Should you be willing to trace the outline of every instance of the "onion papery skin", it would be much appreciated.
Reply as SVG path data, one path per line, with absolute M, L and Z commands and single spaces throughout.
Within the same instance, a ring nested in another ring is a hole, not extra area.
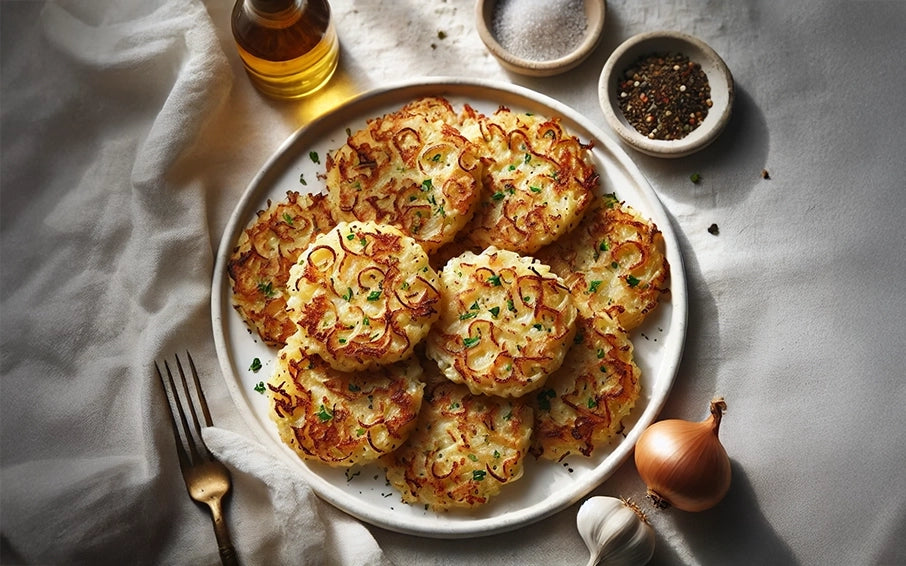
M 638 472 L 648 489 L 648 495 L 655 507 L 664 508 L 671 506 L 684 511 L 699 512 L 712 508 L 724 498 L 731 484 L 731 464 L 725 449 L 718 438 L 718 432 L 722 411 L 727 407 L 721 398 L 711 403 L 711 415 L 701 423 L 675 419 L 660 421 L 647 428 L 640 437 L 635 447 L 635 461 Z

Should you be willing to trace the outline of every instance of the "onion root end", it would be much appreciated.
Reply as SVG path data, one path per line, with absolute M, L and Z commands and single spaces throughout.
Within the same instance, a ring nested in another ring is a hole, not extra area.
M 646 496 L 655 508 L 661 510 L 667 509 L 670 505 L 669 501 L 655 491 L 649 488 L 647 492 Z

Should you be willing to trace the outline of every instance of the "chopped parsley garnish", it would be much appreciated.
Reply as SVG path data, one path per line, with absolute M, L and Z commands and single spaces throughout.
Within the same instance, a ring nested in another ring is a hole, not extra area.
M 353 295 L 353 292 L 351 288 L 348 288 L 346 293 L 342 294 L 342 298 L 347 301 L 350 301 Z
M 284 222 L 291 227 L 294 225 L 294 220 L 292 216 L 288 213 L 284 211 L 283 218 Z
M 347 233 L 346 239 L 350 241 L 356 238 L 354 233 L 349 233 L 348 235 Z
M 587 408 L 591 409 L 597 407 L 598 405 L 597 401 L 593 398 L 589 397 L 587 401 Z
M 315 163 L 318 164 L 320 163 L 319 157 L 318 153 L 314 151 L 310 151 L 309 154 L 310 159 Z
M 252 362 L 249 368 L 251 371 L 256 373 L 262 368 L 262 364 L 260 359 L 257 357 L 255 357 Z
M 472 479 L 475 481 L 483 481 L 485 478 L 487 472 L 483 470 L 474 470 L 473 472 Z
M 697 184 L 701 181 L 701 177 L 700 173 L 697 173 L 697 172 L 690 175 L 690 180 L 692 183 Z
M 608 241 L 604 240 L 600 243 L 599 248 L 599 250 L 602 251 L 608 251 L 609 247 L 607 242 Z
M 470 319 L 474 318 L 478 316 L 478 312 L 474 311 L 470 311 L 465 313 L 460 314 L 459 319 L 461 321 Z
M 319 410 L 316 414 L 321 422 L 327 422 L 333 418 L 333 413 L 322 404 L 319 408 Z
M 431 191 L 433 188 L 432 180 L 430 179 L 426 179 L 422 182 L 421 186 L 423 188 L 420 190 L 427 192 L 427 191 Z
M 307 183 L 304 177 L 304 173 L 302 174 L 300 174 L 299 181 L 303 186 L 307 186 Z
M 589 294 L 595 293 L 598 289 L 602 282 L 603 281 L 597 280 L 595 280 L 590 283 L 588 291 Z
M 481 339 L 481 335 L 474 337 L 467 337 L 463 339 L 463 343 L 464 347 L 469 348 L 473 347 L 478 344 Z
M 499 315 L 500 310 L 500 306 L 495 306 L 488 310 L 495 318 Z
M 381 296 L 381 291 L 379 290 L 374 290 L 376 291 L 371 291 L 367 297 L 368 302 L 369 301 L 377 301 Z
M 632 275 L 628 275 L 626 280 L 628 285 L 633 288 L 637 286 L 640 282 L 640 280 Z
M 263 381 L 259 381 L 254 387 L 254 390 L 260 394 L 262 394 L 266 391 L 265 385 Z
M 265 295 L 266 298 L 272 298 L 276 295 L 276 291 L 274 290 L 271 282 L 259 282 L 257 286 L 258 291 Z
M 542 391 L 537 395 L 538 405 L 542 410 L 551 410 L 550 400 L 557 396 L 553 389 L 547 389 Z
M 541 192 L 541 188 L 539 187 L 534 186 L 530 186 L 530 189 L 532 192 L 539 193 Z
M 496 275 L 493 275 L 487 279 L 487 282 L 493 285 L 494 286 L 500 286 L 501 284 L 500 276 Z
M 430 159 L 434 162 L 439 162 L 439 161 L 441 158 L 441 154 L 439 153 L 437 154 L 436 154 Z
M 492 200 L 497 201 L 498 201 L 502 200 L 505 196 L 503 192 L 499 191 L 497 191 L 491 196 Z

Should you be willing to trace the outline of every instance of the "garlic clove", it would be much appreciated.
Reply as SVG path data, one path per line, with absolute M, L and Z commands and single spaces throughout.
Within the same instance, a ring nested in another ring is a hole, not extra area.
M 587 500 L 581 505 L 577 515 L 577 528 L 590 553 L 589 566 L 604 564 L 608 566 L 635 566 L 645 564 L 650 560 L 654 552 L 655 538 L 654 531 L 644 515 L 636 505 L 626 500 L 603 496 L 595 496 Z

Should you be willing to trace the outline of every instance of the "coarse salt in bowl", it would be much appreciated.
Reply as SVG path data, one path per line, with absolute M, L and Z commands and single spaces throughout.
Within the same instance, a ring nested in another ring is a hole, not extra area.
M 695 37 L 675 31 L 659 31 L 639 34 L 625 41 L 611 55 L 604 66 L 599 82 L 599 100 L 606 120 L 624 143 L 641 152 L 651 156 L 674 158 L 687 156 L 708 146 L 718 137 L 729 121 L 734 99 L 734 83 L 732 75 L 721 57 L 708 45 Z M 620 82 L 625 79 L 624 72 L 644 57 L 656 54 L 681 54 L 700 66 L 709 83 L 711 105 L 701 123 L 680 139 L 654 139 L 639 132 L 624 114 L 620 102 Z
M 604 0 L 479 0 L 476 4 L 476 25 L 480 37 L 488 49 L 504 68 L 519 74 L 534 76 L 551 76 L 565 72 L 575 67 L 588 57 L 598 44 L 603 30 L 606 8 Z

